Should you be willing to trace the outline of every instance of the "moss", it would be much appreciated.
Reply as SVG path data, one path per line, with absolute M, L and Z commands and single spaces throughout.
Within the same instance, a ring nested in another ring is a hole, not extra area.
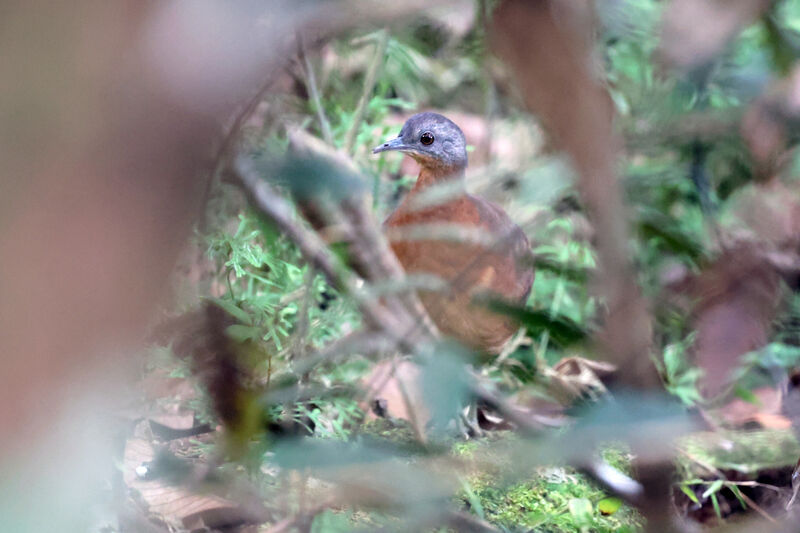
M 465 458 L 467 459 L 472 457 L 477 450 L 479 445 L 477 441 L 472 440 L 468 441 L 459 441 L 454 444 L 452 449 L 453 453 L 456 457 Z
M 695 472 L 699 467 L 704 474 L 708 470 L 699 465 L 709 465 L 720 470 L 732 470 L 744 473 L 754 473 L 765 469 L 791 466 L 795 464 L 800 453 L 800 445 L 791 430 L 763 430 L 759 431 L 732 431 L 713 433 L 709 432 L 694 434 L 685 438 L 678 444 L 683 453 L 679 457 L 679 465 L 687 472 Z
M 601 533 L 640 531 L 643 520 L 637 512 L 624 505 L 612 515 L 604 516 L 596 504 L 609 496 L 587 478 L 570 468 L 558 466 L 541 467 L 524 473 L 513 459 L 521 438 L 510 432 L 491 432 L 484 438 L 467 441 L 456 439 L 449 443 L 450 455 L 461 463 L 464 470 L 463 487 L 451 500 L 454 506 L 465 509 L 498 526 L 512 530 L 561 533 L 583 531 Z M 413 432 L 405 425 L 398 426 L 385 420 L 376 420 L 365 424 L 364 433 L 400 444 L 414 443 Z M 612 444 L 602 450 L 602 458 L 612 466 L 626 473 L 631 472 L 631 456 L 628 449 L 620 444 Z M 362 526 L 369 522 L 360 517 L 355 522 Z
M 539 470 L 530 480 L 505 487 L 488 483 L 484 479 L 471 488 L 481 504 L 485 519 L 491 522 L 510 529 L 532 528 L 536 531 L 564 532 L 589 531 L 600 533 L 638 530 L 641 526 L 641 517 L 633 510 L 624 506 L 611 516 L 604 516 L 597 508 L 597 503 L 608 496 L 593 485 L 583 476 L 570 469 L 557 467 Z
M 612 515 L 604 516 L 597 508 L 598 502 L 609 496 L 583 476 L 570 468 L 557 466 L 539 468 L 521 480 L 514 464 L 508 462 L 491 460 L 492 454 L 497 458 L 509 456 L 502 451 L 492 452 L 499 447 L 497 442 L 478 441 L 478 442 L 454 444 L 453 453 L 463 459 L 476 461 L 465 481 L 465 487 L 458 496 L 463 506 L 492 523 L 511 530 L 528 529 L 541 532 L 563 532 L 588 531 L 600 533 L 640 530 L 642 523 L 641 515 L 624 505 Z M 603 450 L 603 456 L 609 463 L 625 472 L 630 472 L 630 456 L 627 450 L 618 444 Z M 515 437 L 507 436 L 502 440 L 512 441 Z

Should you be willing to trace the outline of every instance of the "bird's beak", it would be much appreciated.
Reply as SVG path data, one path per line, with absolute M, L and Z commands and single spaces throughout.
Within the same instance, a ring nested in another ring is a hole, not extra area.
M 372 153 L 375 154 L 386 151 L 399 151 L 408 150 L 411 148 L 404 143 L 402 137 L 397 137 L 386 142 L 372 149 Z

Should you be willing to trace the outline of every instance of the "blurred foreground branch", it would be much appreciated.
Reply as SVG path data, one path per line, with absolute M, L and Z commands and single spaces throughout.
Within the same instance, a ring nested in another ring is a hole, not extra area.
M 596 248 L 599 261 L 595 288 L 606 305 L 603 328 L 597 339 L 605 359 L 617 366 L 616 380 L 619 384 L 641 390 L 660 386 L 661 380 L 650 357 L 652 327 L 649 311 L 639 289 L 629 255 L 629 236 L 626 211 L 616 169 L 621 140 L 613 126 L 613 105 L 607 92 L 598 81 L 592 67 L 593 12 L 590 5 L 560 0 L 529 2 L 522 0 L 506 0 L 496 10 L 492 28 L 493 48 L 513 71 L 527 108 L 538 116 L 561 149 L 569 154 L 579 174 L 578 187 L 596 231 Z M 672 466 L 667 458 L 652 462 L 640 461 L 637 467 L 642 497 L 636 502 L 648 521 L 648 531 L 674 531 L 669 493 L 672 480 Z
M 532 3 L 512 0 L 503 3 L 497 10 L 493 24 L 493 47 L 515 74 L 527 107 L 541 118 L 545 126 L 559 144 L 572 158 L 579 173 L 579 188 L 596 229 L 599 264 L 596 289 L 603 298 L 607 309 L 603 331 L 599 338 L 606 359 L 619 367 L 616 378 L 621 384 L 639 388 L 660 386 L 660 379 L 650 358 L 651 332 L 650 316 L 639 289 L 629 257 L 627 218 L 616 170 L 617 156 L 622 142 L 612 126 L 613 109 L 609 95 L 597 81 L 591 67 L 592 57 L 589 38 L 592 34 L 590 7 L 559 0 Z

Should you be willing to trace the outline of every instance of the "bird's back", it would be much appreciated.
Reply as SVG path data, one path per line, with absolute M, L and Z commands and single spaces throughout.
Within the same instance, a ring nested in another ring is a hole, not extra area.
M 498 352 L 517 329 L 517 325 L 507 317 L 488 311 L 483 305 L 472 303 L 476 295 L 497 298 L 513 304 L 523 304 L 531 290 L 534 274 L 532 268 L 521 261 L 529 252 L 528 239 L 501 208 L 484 199 L 467 194 L 463 194 L 448 202 L 421 209 L 411 209 L 413 195 L 409 195 L 384 223 L 387 228 L 400 229 L 404 226 L 460 226 L 468 230 L 478 230 L 491 239 L 491 244 L 437 239 L 393 239 L 391 245 L 400 262 L 409 274 L 433 274 L 448 283 L 449 289 L 441 292 L 421 291 L 420 298 L 437 326 L 442 332 L 476 348 L 490 352 Z

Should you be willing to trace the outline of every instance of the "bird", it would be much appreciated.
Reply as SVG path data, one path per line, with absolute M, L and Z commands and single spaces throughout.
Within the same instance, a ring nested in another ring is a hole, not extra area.
M 498 299 L 515 306 L 524 305 L 531 291 L 535 274 L 530 262 L 522 260 L 530 254 L 530 244 L 525 234 L 500 206 L 468 193 L 463 186 L 468 162 L 466 140 L 462 130 L 452 121 L 439 113 L 423 112 L 411 116 L 402 127 L 398 136 L 375 147 L 372 154 L 398 150 L 419 162 L 420 170 L 416 183 L 384 222 L 384 230 L 396 237 L 390 239 L 390 246 L 407 274 L 433 275 L 445 282 L 445 290 L 418 290 L 420 300 L 440 332 L 481 353 L 498 354 L 520 327 L 511 317 L 491 311 L 479 298 Z M 457 226 L 487 235 L 490 239 L 454 240 L 408 238 L 402 230 L 438 226 L 448 227 Z M 455 192 L 439 203 L 425 202 L 425 192 L 438 185 L 454 185 Z

